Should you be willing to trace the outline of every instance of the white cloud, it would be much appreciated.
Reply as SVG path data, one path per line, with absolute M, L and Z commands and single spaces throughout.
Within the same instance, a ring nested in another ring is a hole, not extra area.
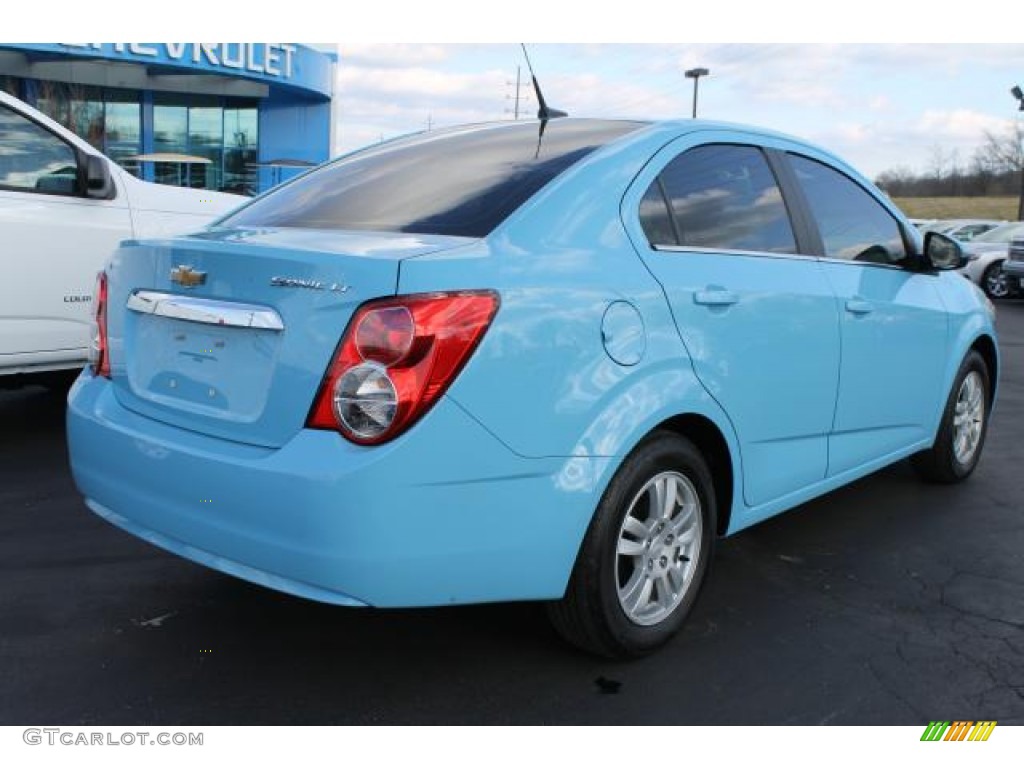
M 362 94 L 380 94 L 425 100 L 469 96 L 500 99 L 507 74 L 499 70 L 491 70 L 479 73 L 455 73 L 421 67 L 403 67 L 387 68 L 350 66 L 339 71 L 338 82 L 338 94 L 341 98 Z
M 831 45 L 721 45 L 692 47 L 680 58 L 680 68 L 687 68 L 701 63 L 711 69 L 716 87 L 728 89 L 737 100 L 816 107 L 835 107 L 843 103 L 840 79 L 849 64 L 841 51 L 845 46 Z
M 839 123 L 835 130 L 838 137 L 843 141 L 849 144 L 863 144 L 867 142 L 876 140 L 875 130 L 870 126 L 858 123 Z
M 868 109 L 874 112 L 888 111 L 892 106 L 892 102 L 890 98 L 884 95 L 879 95 L 872 99 L 868 104 Z
M 593 73 L 582 73 L 577 75 L 546 77 L 543 86 L 546 100 L 553 106 L 578 116 L 614 116 L 648 118 L 667 118 L 680 116 L 682 108 L 689 102 L 683 97 L 688 94 L 681 83 L 666 91 L 632 82 L 610 81 Z
M 924 112 L 912 129 L 922 136 L 935 136 L 938 144 L 955 143 L 978 143 L 986 130 L 997 133 L 1005 130 L 1010 125 L 1008 120 L 966 109 L 948 110 L 928 110 Z
M 335 107 L 338 113 L 336 124 L 336 143 L 338 151 L 347 151 L 367 143 L 433 127 L 502 119 L 504 114 L 507 73 L 497 70 L 488 70 L 476 73 L 453 72 L 420 66 L 384 68 L 352 65 L 339 68 L 336 88 Z
M 927 169 L 937 151 L 957 156 L 961 162 L 968 162 L 975 150 L 984 142 L 984 131 L 1002 132 L 1010 125 L 1008 120 L 970 110 L 926 110 L 909 120 L 896 123 L 890 120 L 859 123 L 838 123 L 833 127 L 809 136 L 813 140 L 832 149 L 869 175 L 875 176 L 883 171 L 898 167 L 907 167 L 919 171 Z
M 444 61 L 449 57 L 445 46 L 437 45 L 385 44 L 349 43 L 339 45 L 339 57 L 345 67 L 404 67 L 428 64 L 436 64 Z
M 1020 44 L 961 44 L 943 45 L 919 44 L 895 44 L 852 46 L 842 46 L 853 49 L 851 64 L 857 67 L 872 70 L 872 76 L 879 72 L 883 76 L 897 76 L 909 71 L 929 71 L 937 76 L 944 75 L 954 76 L 968 69 L 997 66 L 1019 66 L 1024 64 L 1024 50 Z

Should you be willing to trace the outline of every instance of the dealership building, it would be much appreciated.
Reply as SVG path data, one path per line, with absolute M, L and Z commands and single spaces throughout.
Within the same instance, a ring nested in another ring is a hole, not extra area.
M 332 103 L 337 57 L 331 48 L 290 43 L 142 43 L 0 44 L 0 87 L 71 129 L 138 177 L 162 183 L 254 194 L 330 157 L 332 129 Z

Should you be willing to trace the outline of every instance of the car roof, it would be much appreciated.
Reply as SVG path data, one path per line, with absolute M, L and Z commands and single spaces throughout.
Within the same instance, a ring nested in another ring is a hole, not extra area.
M 762 126 L 705 119 L 679 118 L 656 120 L 625 118 L 583 117 L 565 117 L 549 119 L 548 124 L 585 123 L 633 123 L 637 128 L 608 141 L 601 149 L 581 162 L 585 164 L 607 153 L 642 144 L 650 151 L 688 134 L 700 132 L 739 133 L 764 139 L 788 143 L 805 150 L 834 165 L 849 175 L 871 184 L 857 169 L 831 151 L 806 139 Z M 538 119 L 513 121 L 496 121 L 462 125 L 436 130 L 437 135 L 483 130 L 499 130 L 533 124 L 539 129 L 542 122 Z M 423 131 L 393 140 L 394 141 L 423 135 Z
M 636 126 L 636 130 L 624 134 L 610 143 L 619 143 L 641 134 L 647 138 L 652 134 L 663 134 L 675 136 L 700 131 L 725 131 L 740 132 L 778 139 L 813 148 L 825 154 L 832 155 L 828 151 L 802 138 L 761 126 L 723 121 L 684 118 L 653 120 L 619 117 L 564 117 L 550 119 L 546 123 L 630 123 Z M 495 121 L 466 124 L 432 130 L 435 135 L 455 135 L 476 130 L 499 130 L 533 124 L 539 128 L 542 121 L 535 118 L 529 120 L 509 121 Z M 421 135 L 426 132 L 421 131 L 399 137 L 395 140 Z
M 641 120 L 625 118 L 583 117 L 552 118 L 548 123 L 580 123 L 587 122 L 608 124 L 618 122 L 636 124 L 636 130 L 628 131 L 610 141 L 600 149 L 581 161 L 579 165 L 585 165 L 611 153 L 642 145 L 647 152 L 652 152 L 677 139 L 693 133 L 728 133 L 744 134 L 744 139 L 751 136 L 767 140 L 766 143 L 781 142 L 808 152 L 809 156 L 825 160 L 848 175 L 872 186 L 872 182 L 846 161 L 828 149 L 803 138 L 761 126 L 717 120 L 682 118 L 655 120 Z M 537 119 L 514 121 L 498 121 L 464 125 L 442 130 L 454 133 L 478 130 L 493 130 L 533 124 L 540 129 L 541 121 Z

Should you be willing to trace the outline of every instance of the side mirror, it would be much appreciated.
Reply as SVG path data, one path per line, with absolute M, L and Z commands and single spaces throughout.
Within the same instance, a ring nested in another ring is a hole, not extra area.
M 84 193 L 86 197 L 97 199 L 110 199 L 113 195 L 114 187 L 107 161 L 100 157 L 93 155 L 85 155 L 85 188 Z
M 968 261 L 959 242 L 945 235 L 935 232 L 927 232 L 924 239 L 924 262 L 928 268 L 936 270 L 952 270 L 959 269 L 966 265 Z

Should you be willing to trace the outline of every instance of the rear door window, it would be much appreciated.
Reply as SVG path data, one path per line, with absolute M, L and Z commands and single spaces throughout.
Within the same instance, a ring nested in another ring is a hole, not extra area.
M 640 203 L 640 217 L 641 223 L 649 242 L 652 246 L 661 245 L 679 245 L 679 239 L 660 180 L 655 180 L 648 189 Z
M 678 245 L 703 249 L 787 253 L 796 253 L 795 236 L 779 186 L 761 150 L 751 145 L 702 145 L 685 151 L 669 163 L 649 189 L 641 205 L 641 221 L 651 245 Z M 660 215 L 656 215 L 659 183 L 664 192 L 676 227 L 667 227 Z

